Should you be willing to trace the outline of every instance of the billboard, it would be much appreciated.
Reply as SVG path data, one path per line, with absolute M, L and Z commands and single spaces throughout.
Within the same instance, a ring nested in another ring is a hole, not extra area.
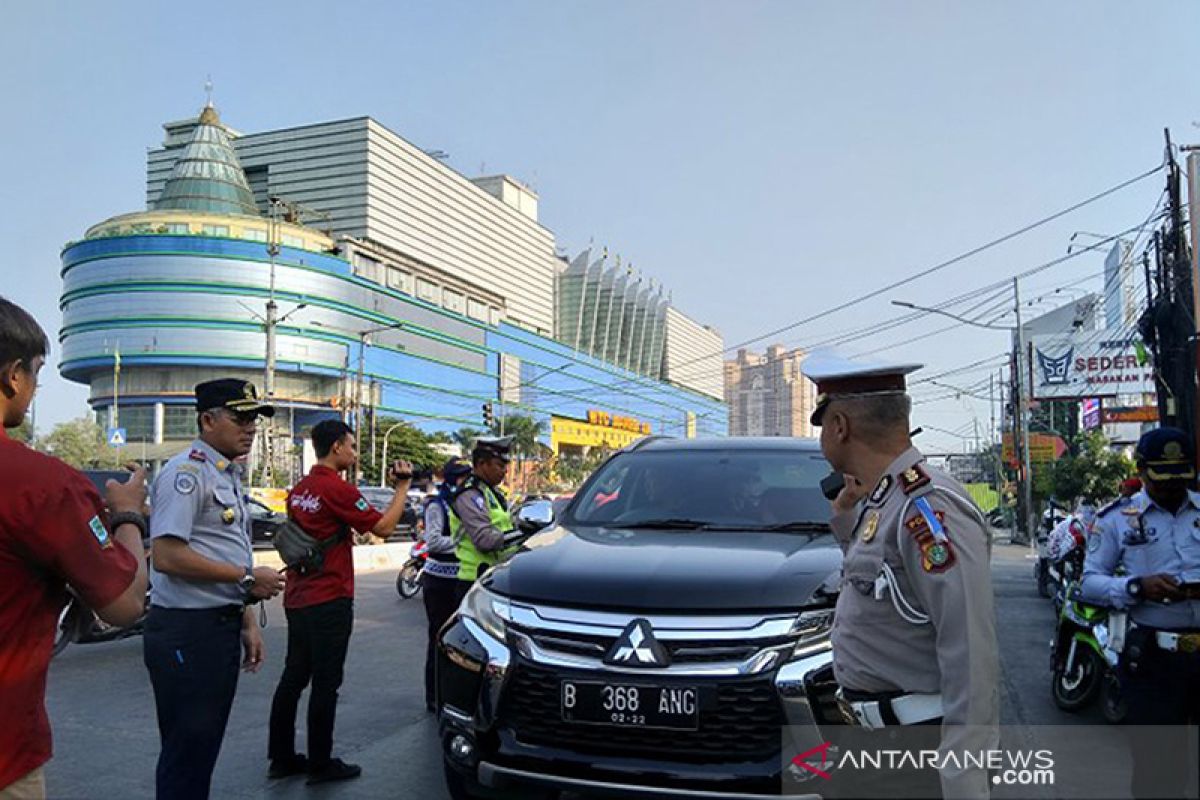
M 1149 393 L 1156 391 L 1153 366 L 1139 339 L 1122 330 L 1116 335 L 1102 329 L 1035 336 L 1030 341 L 1031 396 L 1035 399 L 1078 399 Z
M 1062 456 L 1068 449 L 1066 442 L 1060 437 L 1052 434 L 1030 433 L 1029 438 L 1030 464 L 1044 464 L 1053 462 Z M 1002 459 L 1013 468 L 1018 466 L 1011 432 L 1003 433 L 1002 446 Z
M 1102 407 L 1100 398 L 1087 398 L 1082 401 L 1081 414 L 1082 412 L 1082 425 L 1085 430 L 1092 430 L 1100 428 L 1102 424 Z
M 1102 415 L 1104 424 L 1159 422 L 1159 415 L 1157 406 L 1137 406 L 1135 407 L 1109 407 L 1103 409 Z

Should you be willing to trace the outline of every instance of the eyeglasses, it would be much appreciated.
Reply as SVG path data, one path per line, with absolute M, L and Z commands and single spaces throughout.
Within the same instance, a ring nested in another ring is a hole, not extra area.
M 223 413 L 225 417 L 240 427 L 246 427 L 256 424 L 258 416 L 257 412 L 237 412 L 226 410 Z

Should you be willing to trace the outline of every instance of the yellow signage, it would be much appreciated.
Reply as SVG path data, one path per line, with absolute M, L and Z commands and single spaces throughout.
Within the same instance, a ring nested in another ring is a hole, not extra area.
M 551 419 L 551 449 L 558 454 L 562 446 L 581 447 L 607 447 L 611 449 L 619 449 L 641 438 L 646 434 L 636 431 L 574 419 L 554 416 Z
M 608 427 L 644 434 L 651 434 L 651 424 L 633 418 L 610 414 L 599 410 L 588 410 L 588 423 L 592 425 Z

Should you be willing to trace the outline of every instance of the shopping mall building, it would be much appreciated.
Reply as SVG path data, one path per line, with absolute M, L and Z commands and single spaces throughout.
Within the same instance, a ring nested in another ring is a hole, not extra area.
M 170 455 L 195 435 L 192 386 L 218 376 L 244 377 L 263 387 L 267 357 L 266 307 L 273 294 L 277 309 L 274 401 L 281 444 L 323 417 L 354 415 L 357 398 L 370 416 L 402 418 L 427 431 L 482 427 L 482 404 L 493 403 L 494 413 L 531 415 L 545 423 L 545 444 L 556 450 L 621 445 L 647 432 L 684 436 L 726 433 L 720 334 L 673 309 L 664 290 L 601 253 L 586 251 L 569 260 L 558 255 L 553 234 L 538 223 L 538 197 L 508 175 L 469 180 L 368 117 L 242 135 L 226 127 L 210 105 L 197 118 L 165 124 L 166 140 L 148 155 L 146 211 L 120 215 L 96 224 L 62 250 L 62 375 L 90 387 L 89 401 L 102 426 L 124 428 L 127 441 L 155 461 Z

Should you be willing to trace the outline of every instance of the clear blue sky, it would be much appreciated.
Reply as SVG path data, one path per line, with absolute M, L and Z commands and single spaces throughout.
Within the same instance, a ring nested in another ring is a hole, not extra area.
M 211 73 L 223 119 L 246 132 L 368 113 L 425 149 L 447 150 L 450 165 L 467 175 L 505 171 L 533 183 L 541 196 L 541 219 L 573 255 L 593 237 L 671 288 L 677 305 L 736 344 L 956 254 L 1151 167 L 1160 159 L 1164 126 L 1181 142 L 1200 142 L 1200 94 L 1194 52 L 1200 5 L 1184 2 L 715 2 L 302 2 L 283 3 L 10 3 L 0 37 L 4 170 L 0 217 L 4 233 L 3 293 L 32 310 L 54 336 L 58 329 L 59 248 L 102 218 L 144 207 L 145 150 L 161 142 L 161 123 L 194 114 L 202 104 L 204 77 Z M 1162 186 L 1156 178 L 1014 242 L 891 295 L 929 304 L 1063 254 L 1073 230 L 1113 232 L 1142 222 Z M 1004 351 L 1005 334 L 964 329 L 887 351 L 886 357 L 924 361 L 940 371 Z M 781 337 L 788 346 L 806 344 L 896 314 L 883 297 Z M 39 426 L 83 414 L 86 392 L 45 372 Z M 950 400 L 919 405 L 916 422 L 952 429 L 988 415 L 986 404 Z M 1030 282 L 1030 293 L 1101 271 L 1102 257 L 1077 259 Z M 947 324 L 932 319 L 856 343 L 849 352 L 899 343 Z M 929 449 L 959 449 L 960 441 L 932 432 L 921 443 Z M 960 376 L 964 385 L 987 375 L 977 371 Z

